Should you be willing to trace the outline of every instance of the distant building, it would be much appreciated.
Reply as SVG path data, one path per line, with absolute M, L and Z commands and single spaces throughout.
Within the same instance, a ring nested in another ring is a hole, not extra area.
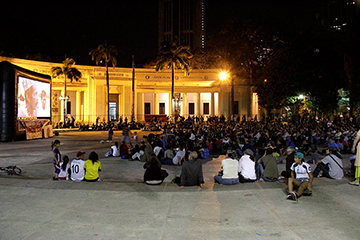
M 231 89 L 229 80 L 219 80 L 220 69 L 209 69 L 203 70 L 193 69 L 190 76 L 185 76 L 181 70 L 177 70 L 175 74 L 175 98 L 174 107 L 176 112 L 181 116 L 218 116 L 223 115 L 228 118 L 231 114 L 247 118 L 259 115 L 258 97 L 248 79 L 237 79 L 243 84 L 234 86 L 234 112 L 231 113 L 230 100 L 230 93 Z M 67 101 L 66 113 L 74 117 L 76 121 L 87 123 L 95 123 L 97 118 L 107 120 L 108 106 L 110 109 L 110 117 L 114 122 L 122 118 L 132 119 L 132 68 L 109 68 L 110 84 L 109 104 L 107 106 L 107 93 L 105 67 L 101 66 L 94 66 L 76 65 L 75 67 L 83 74 L 79 82 L 67 80 L 66 95 L 70 97 Z M 157 72 L 153 69 L 136 68 L 135 73 L 135 90 L 134 113 L 136 121 L 144 121 L 146 115 L 155 115 L 164 114 L 170 116 L 172 112 L 171 105 L 171 70 Z M 51 104 L 52 124 L 63 121 L 64 117 L 64 99 L 64 76 L 57 78 L 52 79 Z M 61 67 L 63 63 L 55 63 L 12 58 L 0 56 L 0 61 L 7 61 L 13 64 L 32 71 L 48 75 L 51 67 Z
M 360 1 L 358 0 L 326 0 L 324 2 L 323 11 L 321 15 L 321 25 L 326 29 L 330 29 L 341 30 L 349 24 L 354 20 L 359 7 Z
M 172 41 L 176 37 L 178 37 L 181 45 L 186 45 L 192 48 L 205 48 L 205 19 L 205 0 L 159 0 L 159 35 L 158 33 L 159 47 L 162 42 L 167 41 Z

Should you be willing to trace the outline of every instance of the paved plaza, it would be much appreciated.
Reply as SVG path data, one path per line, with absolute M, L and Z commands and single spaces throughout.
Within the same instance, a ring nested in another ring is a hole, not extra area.
M 347 179 L 337 180 L 322 178 L 315 179 L 313 185 L 313 196 L 300 198 L 298 202 L 286 200 L 286 184 L 279 182 L 268 183 L 264 182 L 226 186 L 214 184 L 213 177 L 220 169 L 220 164 L 223 156 L 202 162 L 206 189 L 195 187 L 186 187 L 180 190 L 171 181 L 180 171 L 180 167 L 170 166 L 162 166 L 170 175 L 161 186 L 149 186 L 141 182 L 144 174 L 143 163 L 116 158 L 105 158 L 104 154 L 109 150 L 111 143 L 100 143 L 100 140 L 107 138 L 107 132 L 89 132 L 67 131 L 54 138 L 4 143 L 0 143 L 0 166 L 17 165 L 23 169 L 22 176 L 9 176 L 5 173 L 0 173 L 0 239 L 176 239 L 332 239 L 360 239 L 360 187 L 350 186 Z M 58 138 L 62 144 L 60 148 L 62 155 L 68 155 L 72 160 L 78 150 L 86 151 L 86 158 L 91 151 L 95 151 L 99 154 L 102 167 L 101 177 L 105 181 L 92 183 L 87 182 L 53 181 L 52 176 L 53 169 L 50 142 Z M 343 160 L 345 168 L 349 168 L 349 155 L 345 155 Z M 115 131 L 114 141 L 121 140 L 121 131 Z M 138 131 L 140 137 L 149 133 Z M 279 170 L 284 169 L 284 164 L 278 164 Z

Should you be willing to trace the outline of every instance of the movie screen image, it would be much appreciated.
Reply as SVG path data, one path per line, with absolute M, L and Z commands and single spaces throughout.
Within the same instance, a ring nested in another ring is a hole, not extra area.
M 51 88 L 51 84 L 49 83 L 39 81 L 27 78 L 22 76 L 18 76 L 18 93 L 17 97 L 18 101 L 18 112 L 17 117 L 20 118 L 32 117 L 45 118 L 51 118 L 51 108 L 50 110 L 51 105 L 50 98 Z

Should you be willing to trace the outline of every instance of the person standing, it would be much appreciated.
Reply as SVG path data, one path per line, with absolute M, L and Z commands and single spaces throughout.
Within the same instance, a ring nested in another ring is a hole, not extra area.
M 78 182 L 83 180 L 84 178 L 85 171 L 84 170 L 84 166 L 85 162 L 84 160 L 85 156 L 85 152 L 79 151 L 76 155 L 76 159 L 72 160 L 70 166 L 70 170 L 71 172 L 70 177 L 72 181 L 74 181 Z
M 359 130 L 356 135 L 355 140 L 354 138 L 352 149 L 351 148 L 352 153 L 355 153 L 356 151 L 356 157 L 354 162 L 355 170 L 355 180 L 351 182 L 349 182 L 350 185 L 359 186 L 360 184 L 360 144 L 358 144 L 360 139 L 360 130 Z
M 108 134 L 108 138 L 107 142 L 112 142 L 113 132 L 113 128 L 111 122 L 109 125 Z
M 61 159 L 61 154 L 59 149 L 60 143 L 60 141 L 58 140 L 54 140 L 51 145 L 52 150 L 53 154 L 53 158 L 52 163 L 53 161 L 54 169 L 53 180 L 56 181 L 60 179 L 58 179 L 58 175 L 60 172 L 60 164 L 59 166 Z
M 130 148 L 132 148 L 132 145 L 129 135 L 131 135 L 131 131 L 129 127 L 125 126 L 124 126 L 122 130 L 123 137 L 122 138 L 120 142 L 121 143 L 126 140 L 129 142 Z
M 137 132 L 134 132 L 133 139 L 134 146 L 138 144 L 138 137 Z

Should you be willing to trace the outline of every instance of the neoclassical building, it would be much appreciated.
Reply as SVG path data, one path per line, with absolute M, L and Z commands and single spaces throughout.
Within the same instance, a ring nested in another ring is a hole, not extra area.
M 121 117 L 131 119 L 133 104 L 136 121 L 144 121 L 146 114 L 155 115 L 162 114 L 171 115 L 171 71 L 157 72 L 153 69 L 134 68 L 134 79 L 132 68 L 110 67 L 109 72 L 109 103 L 111 119 L 117 120 Z M 222 115 L 229 116 L 230 112 L 231 86 L 230 81 L 219 80 L 220 69 L 198 70 L 194 69 L 189 76 L 185 76 L 180 69 L 175 74 L 175 109 L 183 116 L 202 116 Z M 83 73 L 80 81 L 66 82 L 66 94 L 69 98 L 67 104 L 66 111 L 78 121 L 82 121 L 86 123 L 94 123 L 98 117 L 102 120 L 107 118 L 107 97 L 106 74 L 104 66 L 90 66 L 76 65 L 75 67 Z M 253 117 L 259 113 L 259 108 L 257 100 L 257 95 L 247 80 L 237 80 L 234 89 L 234 103 L 235 107 L 234 114 L 247 117 Z M 61 100 L 64 95 L 64 76 L 52 79 L 51 108 L 53 124 L 64 119 L 64 100 Z M 0 61 L 7 61 L 13 64 L 32 71 L 48 75 L 51 68 L 57 66 L 61 67 L 63 63 L 53 63 L 4 57 L 0 57 Z M 134 104 L 132 102 L 133 97 L 132 86 L 133 78 L 135 83 L 134 94 Z

